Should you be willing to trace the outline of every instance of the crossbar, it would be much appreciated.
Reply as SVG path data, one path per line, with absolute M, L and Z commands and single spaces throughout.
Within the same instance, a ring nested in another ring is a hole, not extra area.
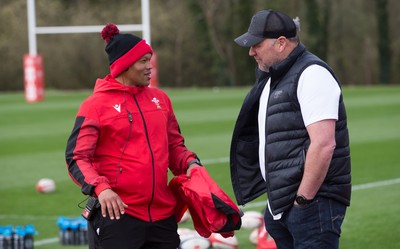
M 35 0 L 27 0 L 28 29 L 29 49 L 29 55 L 37 55 L 37 41 L 36 36 L 40 34 L 56 34 L 79 33 L 90 33 L 101 32 L 103 25 L 77 26 L 48 26 L 36 27 Z M 142 24 L 121 24 L 117 25 L 119 30 L 123 32 L 132 31 L 141 31 L 143 35 L 143 40 L 144 38 L 149 45 L 151 43 L 150 38 L 150 21 L 149 0 L 141 0 Z

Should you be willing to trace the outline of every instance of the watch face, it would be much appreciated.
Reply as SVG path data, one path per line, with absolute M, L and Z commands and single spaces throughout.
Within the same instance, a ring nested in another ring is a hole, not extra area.
M 297 196 L 295 200 L 299 205 L 302 205 L 304 203 L 302 202 L 303 200 L 301 196 Z
M 296 198 L 296 202 L 300 205 L 304 205 L 308 204 L 309 201 L 303 196 L 297 196 Z

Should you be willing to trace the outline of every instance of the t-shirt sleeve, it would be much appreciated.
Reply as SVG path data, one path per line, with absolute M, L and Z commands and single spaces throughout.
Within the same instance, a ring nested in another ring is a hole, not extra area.
M 297 94 L 305 126 L 306 126 L 319 121 L 329 119 L 338 119 L 338 109 L 341 90 L 338 83 L 330 72 L 325 68 L 319 65 L 311 65 L 304 70 L 299 79 Z

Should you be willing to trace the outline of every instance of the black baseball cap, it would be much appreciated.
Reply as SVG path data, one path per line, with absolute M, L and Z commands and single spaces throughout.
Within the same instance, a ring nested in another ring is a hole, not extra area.
M 285 14 L 281 12 L 273 10 L 263 10 L 256 13 L 252 18 L 248 31 L 234 40 L 238 45 L 245 47 L 250 47 L 262 41 L 267 38 L 277 38 L 281 36 L 285 36 L 287 38 L 296 37 L 296 26 L 292 18 Z

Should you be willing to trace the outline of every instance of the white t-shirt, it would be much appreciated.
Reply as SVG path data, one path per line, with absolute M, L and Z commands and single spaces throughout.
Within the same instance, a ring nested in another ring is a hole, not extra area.
M 322 120 L 331 119 L 338 120 L 338 113 L 339 101 L 341 90 L 338 84 L 330 72 L 325 68 L 319 65 L 311 65 L 304 70 L 300 76 L 297 90 L 297 94 L 304 123 L 306 127 L 311 124 Z M 264 88 L 260 98 L 258 118 L 259 130 L 259 155 L 260 169 L 264 180 L 266 179 L 265 174 L 265 122 L 267 110 L 267 106 L 270 89 L 270 78 Z M 280 219 L 282 214 L 282 213 L 274 216 L 275 220 Z M 272 215 L 272 213 L 268 201 L 268 208 Z

